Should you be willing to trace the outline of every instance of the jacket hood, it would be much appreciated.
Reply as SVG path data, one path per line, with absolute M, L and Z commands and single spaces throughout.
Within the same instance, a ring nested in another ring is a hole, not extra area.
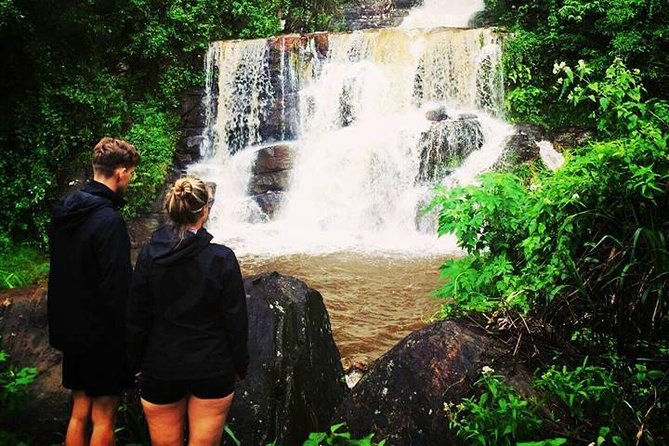
M 93 213 L 98 209 L 105 206 L 109 206 L 119 210 L 126 202 L 116 193 L 103 184 L 95 181 L 91 179 L 84 188 L 68 195 L 56 205 L 53 211 L 53 215 L 52 224 L 54 229 L 62 229 L 67 230 L 74 229 L 82 224 Z
M 154 232 L 148 248 L 150 257 L 158 264 L 169 265 L 177 262 L 183 259 L 197 256 L 200 252 L 208 246 L 213 237 L 206 229 L 202 228 L 195 233 L 187 230 L 182 238 L 171 226 L 164 226 Z

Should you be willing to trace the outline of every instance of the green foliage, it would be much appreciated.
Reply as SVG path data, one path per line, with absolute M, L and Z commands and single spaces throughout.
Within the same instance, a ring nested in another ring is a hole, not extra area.
M 173 115 L 160 111 L 157 106 L 141 104 L 135 108 L 133 124 L 125 138 L 142 148 L 141 155 L 142 159 L 135 172 L 135 177 L 130 186 L 128 197 L 129 206 L 126 211 L 128 216 L 134 215 L 137 211 L 148 208 L 153 202 L 158 192 L 166 178 L 172 161 L 173 151 L 178 135 L 175 129 L 177 125 L 176 119 Z
M 115 429 L 116 443 L 120 445 L 131 446 L 149 446 L 151 442 L 147 422 L 141 407 L 138 395 L 129 392 L 123 397 L 123 401 L 118 410 L 117 419 L 117 426 Z
M 0 232 L 0 248 L 4 243 L 6 248 L 0 250 L 0 289 L 20 287 L 31 285 L 45 279 L 48 274 L 49 268 L 49 263 L 47 255 L 44 251 L 32 244 L 28 244 L 10 245 L 8 236 L 3 237 Z
M 588 78 L 592 73 L 592 69 L 581 60 L 574 71 L 564 63 L 554 65 L 554 73 L 564 72 L 564 77 L 558 80 L 562 85 L 561 96 L 568 92 L 567 98 L 575 107 L 585 102 L 590 102 L 593 109 L 589 117 L 596 120 L 598 129 L 603 133 L 613 136 L 618 135 L 635 134 L 641 130 L 640 126 L 648 118 L 648 114 L 652 111 L 654 104 L 641 102 L 643 88 L 640 82 L 639 70 L 628 71 L 621 59 L 617 58 L 612 65 L 607 69 L 603 81 L 592 81 Z
M 3 56 L 6 69 L 2 74 L 0 104 L 4 117 L 0 122 L 1 175 L 7 183 L 0 192 L 0 200 L 7 205 L 0 209 L 0 230 L 15 240 L 36 240 L 45 244 L 50 207 L 71 179 L 83 176 L 89 168 L 91 147 L 103 136 L 126 136 L 143 154 L 143 163 L 138 172 L 140 182 L 133 187 L 132 213 L 146 209 L 160 179 L 164 177 L 165 159 L 171 160 L 178 122 L 176 111 L 181 95 L 186 89 L 203 84 L 203 58 L 210 41 L 223 39 L 266 37 L 281 31 L 285 19 L 285 32 L 334 27 L 342 0 L 275 0 L 263 2 L 255 0 L 123 0 L 118 2 L 77 0 L 64 6 L 51 1 L 23 2 L 0 0 L 0 38 L 5 42 Z
M 644 365 L 622 370 L 617 380 L 612 371 L 602 367 L 589 365 L 586 358 L 582 365 L 574 368 L 552 366 L 533 381 L 534 397 L 525 397 L 489 368 L 485 368 L 481 378 L 475 384 L 479 396 L 466 398 L 458 405 L 447 403 L 444 407 L 451 429 L 469 445 L 498 445 L 551 446 L 592 442 L 599 445 L 617 445 L 630 444 L 641 426 L 648 444 L 657 444 L 650 431 L 663 425 L 662 415 L 648 416 L 658 403 L 663 409 L 667 404 L 646 396 L 668 391 L 669 385 L 663 382 L 665 374 L 656 370 L 648 371 Z
M 8 356 L 3 350 L 0 350 L 0 444 L 13 444 L 18 446 L 27 444 L 22 441 L 21 436 L 12 431 L 11 420 L 18 415 L 27 397 L 27 388 L 35 379 L 37 375 L 37 370 L 33 367 L 17 369 L 7 364 Z
M 378 443 L 373 442 L 374 434 L 370 434 L 363 438 L 359 439 L 352 439 L 350 433 L 346 431 L 341 431 L 341 429 L 345 427 L 345 423 L 342 423 L 331 426 L 328 432 L 323 432 L 311 433 L 308 438 L 303 444 L 303 446 L 381 446 L 385 445 L 385 439 Z
M 669 105 L 664 100 L 643 101 L 644 91 L 637 72 L 629 70 L 617 59 L 598 80 L 590 79 L 594 72 L 583 62 L 573 69 L 565 64 L 558 64 L 555 71 L 562 74 L 561 93 L 572 105 L 583 106 L 602 134 L 615 139 L 595 142 L 566 155 L 566 163 L 557 172 L 522 170 L 517 174 L 483 174 L 478 185 L 439 191 L 432 205 L 439 213 L 439 234 L 454 233 L 468 256 L 447 261 L 442 268 L 442 277 L 447 281 L 437 294 L 445 299 L 443 314 L 448 317 L 483 313 L 489 322 L 512 320 L 518 312 L 530 317 L 536 323 L 556 328 L 558 336 L 574 341 L 577 346 L 612 359 L 599 365 L 590 365 L 586 360 L 577 368 L 549 366 L 533 385 L 540 395 L 521 407 L 541 417 L 543 430 L 521 439 L 514 433 L 515 419 L 507 419 L 504 410 L 510 403 L 505 400 L 504 407 L 490 400 L 494 388 L 505 385 L 489 375 L 480 381 L 481 397 L 466 400 L 451 424 L 474 444 L 483 444 L 488 439 L 509 437 L 498 441 L 532 440 L 542 437 L 553 438 L 526 444 L 555 444 L 563 439 L 596 444 L 630 444 L 637 434 L 648 444 L 663 444 L 669 434 L 662 416 L 668 405 L 669 385 L 666 371 L 649 367 L 666 359 L 666 339 L 669 332 L 669 257 L 668 246 L 669 134 Z
M 661 101 L 641 102 L 637 93 L 642 91 L 633 74 L 616 62 L 603 80 L 583 86 L 577 93 L 598 105 L 595 115 L 602 129 L 619 136 L 616 140 L 594 143 L 578 151 L 555 173 L 543 171 L 524 179 L 512 174 L 484 174 L 477 185 L 439 191 L 432 206 L 439 210 L 439 234 L 454 233 L 460 246 L 469 254 L 466 258 L 448 260 L 441 269 L 446 282 L 437 294 L 446 299 L 444 315 L 466 314 L 473 312 L 505 312 L 514 311 L 546 317 L 547 321 L 559 327 L 567 338 L 585 327 L 597 333 L 615 335 L 618 349 L 631 349 L 634 341 L 648 336 L 659 340 L 669 328 L 669 303 L 666 298 L 669 274 L 667 189 L 669 178 L 669 158 L 667 154 L 667 104 Z M 620 132 L 629 132 L 626 138 Z
M 507 102 L 509 117 L 515 121 L 536 123 L 549 127 L 587 124 L 587 108 L 568 109 L 553 90 L 552 68 L 556 60 L 572 65 L 583 59 L 588 61 L 596 78 L 602 77 L 611 60 L 618 57 L 628 66 L 637 68 L 644 84 L 648 87 L 651 96 L 667 98 L 669 79 L 665 50 L 669 41 L 669 4 L 661 0 L 598 0 L 594 1 L 578 0 L 485 0 L 486 10 L 483 14 L 483 22 L 505 26 L 512 34 L 506 42 L 503 60 L 508 86 Z
M 455 432 L 469 444 L 485 446 L 497 445 L 502 446 L 514 445 L 517 440 L 528 439 L 538 435 L 542 422 L 533 404 L 521 396 L 515 388 L 504 381 L 502 377 L 494 375 L 491 370 L 484 372 L 475 385 L 481 392 L 479 397 L 465 398 L 460 405 L 445 404 L 445 409 L 450 420 L 449 425 Z
M 536 380 L 537 388 L 556 397 L 567 409 L 570 416 L 580 421 L 586 421 L 590 417 L 598 417 L 605 419 L 614 415 L 613 410 L 615 404 L 618 399 L 618 385 L 614 380 L 611 372 L 601 367 L 587 365 L 587 357 L 582 366 L 570 370 L 564 365 L 560 370 L 553 365 Z
M 345 430 L 347 424 L 343 423 L 339 423 L 331 426 L 328 432 L 314 432 L 310 433 L 308 438 L 303 444 L 303 446 L 385 446 L 385 439 L 378 443 L 374 442 L 373 441 L 374 434 L 370 434 L 360 439 L 353 439 L 351 434 Z M 266 446 L 278 446 L 276 440 Z M 237 446 L 241 443 L 236 442 Z

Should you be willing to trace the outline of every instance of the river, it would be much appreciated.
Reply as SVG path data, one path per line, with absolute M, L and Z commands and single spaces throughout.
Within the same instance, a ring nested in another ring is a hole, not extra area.
M 440 285 L 438 267 L 444 260 L 440 257 L 422 257 L 418 258 L 350 253 L 332 253 L 320 255 L 308 255 L 300 254 L 271 257 L 245 256 L 239 259 L 244 274 L 249 275 L 274 271 L 299 278 L 321 293 L 330 317 L 334 339 L 340 351 L 344 367 L 365 365 L 378 358 L 409 333 L 422 327 L 433 317 L 440 307 L 438 299 L 430 293 Z

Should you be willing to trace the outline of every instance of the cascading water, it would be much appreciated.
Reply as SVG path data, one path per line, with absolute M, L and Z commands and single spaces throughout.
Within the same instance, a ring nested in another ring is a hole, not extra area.
M 318 253 L 339 251 L 396 252 L 431 255 L 455 250 L 452 238 L 437 239 L 434 224 L 422 214 L 422 207 L 428 202 L 436 183 L 455 184 L 473 181 L 476 174 L 490 167 L 496 160 L 510 128 L 500 119 L 503 97 L 500 69 L 500 38 L 492 29 L 388 29 L 340 34 L 280 37 L 272 40 L 221 42 L 211 44 L 207 65 L 218 70 L 218 82 L 208 87 L 212 113 L 204 160 L 189 170 L 215 183 L 223 204 L 213 210 L 210 230 L 222 241 L 231 244 L 240 252 L 257 254 Z M 276 144 L 288 144 L 293 170 L 283 171 L 279 210 L 270 218 L 258 204 L 259 190 L 252 191 L 254 168 L 259 151 Z
M 400 27 L 405 28 L 423 28 L 446 27 L 467 27 L 472 16 L 477 12 L 484 8 L 484 0 L 461 0 L 457 1 L 449 0 L 425 0 L 422 6 L 414 9 L 410 13 L 402 22 Z
M 503 141 L 513 128 L 502 120 L 502 89 L 500 36 L 490 29 L 463 29 L 472 14 L 483 5 L 480 0 L 426 0 L 423 6 L 411 12 L 400 28 L 333 34 L 287 35 L 265 40 L 216 42 L 210 46 L 207 57 L 207 129 L 201 148 L 203 159 L 189 171 L 217 184 L 217 199 L 208 227 L 217 240 L 235 249 L 245 273 L 276 270 L 302 278 L 322 293 L 332 321 L 333 333 L 345 364 L 374 360 L 409 332 L 423 326 L 423 316 L 432 314 L 439 304 L 426 294 L 438 286 L 438 268 L 444 256 L 458 252 L 453 238 L 436 236 L 435 216 L 422 212 L 437 184 L 447 186 L 470 183 L 496 162 L 502 151 Z

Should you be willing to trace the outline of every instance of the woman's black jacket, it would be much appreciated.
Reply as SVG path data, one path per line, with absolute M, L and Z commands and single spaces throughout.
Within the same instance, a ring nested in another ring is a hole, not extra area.
M 233 251 L 226 246 L 211 243 L 212 237 L 204 228 L 195 233 L 187 231 L 181 239 L 171 227 L 167 226 L 155 231 L 150 242 L 141 250 L 134 271 L 127 313 L 128 360 L 132 371 L 158 379 L 170 380 L 206 378 L 234 372 L 243 377 L 248 366 L 248 323 L 245 293 L 238 263 Z

